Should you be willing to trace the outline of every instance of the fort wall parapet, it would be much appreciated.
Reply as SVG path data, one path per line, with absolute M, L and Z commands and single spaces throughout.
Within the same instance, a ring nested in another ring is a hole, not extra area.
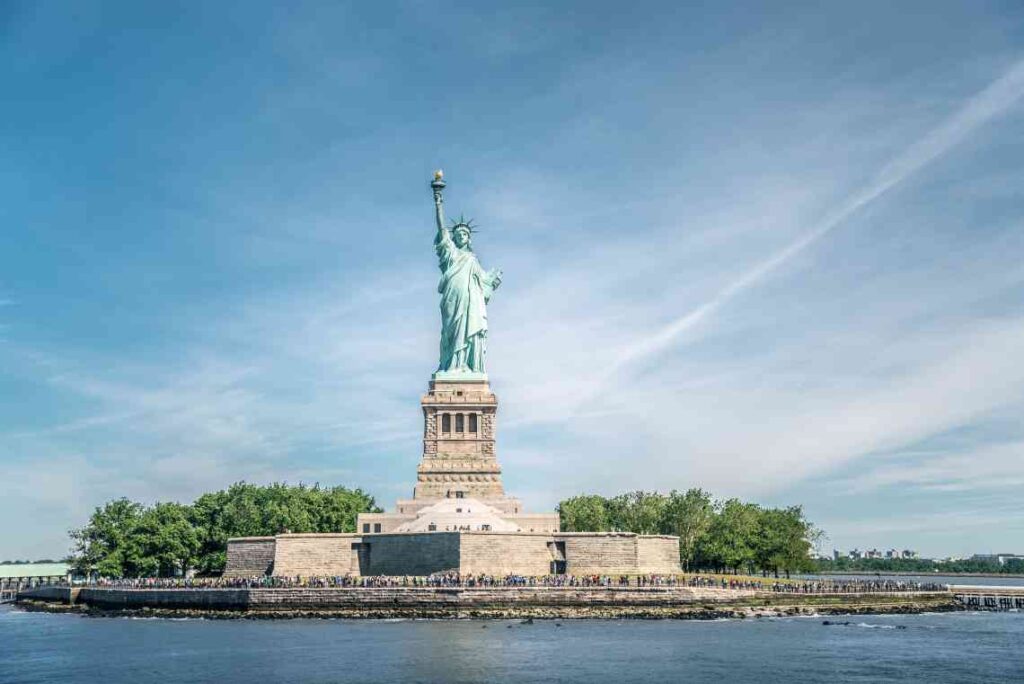
M 263 537 L 254 537 L 240 538 L 229 540 L 226 555 L 226 569 L 225 576 L 247 577 L 267 574 L 272 570 L 276 548 L 276 539 L 272 535 Z
M 224 577 L 249 577 L 269 575 L 281 577 L 307 576 L 422 576 L 441 573 L 538 576 L 548 574 L 594 575 L 671 574 L 679 572 L 677 537 L 616 532 L 591 533 L 509 532 L 460 531 L 456 532 L 397 532 L 367 535 L 331 533 L 284 534 L 273 537 L 237 538 L 229 540 Z

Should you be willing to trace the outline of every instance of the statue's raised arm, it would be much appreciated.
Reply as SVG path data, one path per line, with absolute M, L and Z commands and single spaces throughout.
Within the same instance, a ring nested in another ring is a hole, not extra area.
M 486 304 L 501 281 L 501 271 L 484 272 L 473 252 L 471 243 L 473 230 L 472 222 L 461 218 L 450 229 L 445 225 L 442 192 L 445 186 L 442 171 L 437 171 L 431 184 L 434 196 L 437 233 L 434 242 L 442 275 L 438 287 L 442 325 L 438 374 L 447 377 L 470 379 L 476 377 L 484 379 L 487 326 Z

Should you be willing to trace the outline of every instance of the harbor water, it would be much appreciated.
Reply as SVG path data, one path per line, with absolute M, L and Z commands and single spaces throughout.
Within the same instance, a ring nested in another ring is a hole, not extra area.
M 0 606 L 0 683 L 66 682 L 93 683 L 219 682 L 223 684 L 373 682 L 400 684 L 418 682 L 783 682 L 1024 682 L 1024 614 L 988 612 L 879 616 L 838 616 L 707 621 L 581 620 L 537 620 L 532 623 L 504 620 L 226 620 L 101 617 L 27 612 Z

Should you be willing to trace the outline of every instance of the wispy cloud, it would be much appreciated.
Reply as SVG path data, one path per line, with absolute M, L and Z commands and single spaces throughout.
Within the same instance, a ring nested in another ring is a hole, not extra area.
M 626 348 L 607 370 L 609 378 L 628 365 L 659 353 L 686 331 L 699 324 L 733 298 L 760 281 L 849 219 L 854 214 L 912 176 L 994 117 L 1004 113 L 1024 96 L 1024 59 L 1015 63 L 1000 78 L 972 97 L 954 114 L 886 164 L 867 185 L 859 189 L 825 215 L 819 224 L 782 249 L 736 278 L 709 300 L 673 321 L 669 325 Z
M 877 465 L 869 471 L 847 478 L 846 487 L 852 492 L 873 494 L 882 489 L 894 489 L 905 493 L 911 491 L 958 492 L 999 489 L 1019 490 L 1024 484 L 1024 441 L 1011 441 L 971 448 L 969 452 L 929 452 L 922 455 L 897 453 L 888 456 L 887 461 Z

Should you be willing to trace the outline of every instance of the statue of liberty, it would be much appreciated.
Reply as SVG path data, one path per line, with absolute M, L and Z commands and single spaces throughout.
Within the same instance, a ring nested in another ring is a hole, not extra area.
M 435 206 L 437 232 L 434 242 L 442 275 L 438 287 L 442 325 L 438 374 L 485 374 L 485 362 L 487 326 L 486 306 L 493 292 L 501 283 L 501 270 L 484 271 L 473 252 L 471 243 L 473 231 L 472 222 L 461 218 L 449 227 L 445 225 L 442 192 L 445 185 L 441 171 L 437 171 L 432 184 Z

